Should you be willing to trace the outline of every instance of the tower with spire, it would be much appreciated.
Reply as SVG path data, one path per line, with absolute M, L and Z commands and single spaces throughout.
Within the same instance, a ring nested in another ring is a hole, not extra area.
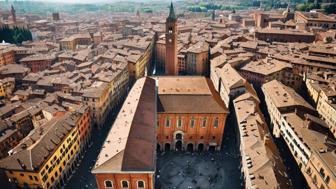
M 212 14 L 212 21 L 215 21 L 215 15 L 216 17 L 215 9 L 213 9 Z
M 140 18 L 140 11 L 138 10 L 137 9 L 136 16 L 139 20 Z
M 166 20 L 166 31 L 165 35 L 166 41 L 166 49 L 165 68 L 165 73 L 168 75 L 178 75 L 178 67 L 177 48 L 177 37 L 178 33 L 177 28 L 177 16 L 176 18 L 174 7 L 172 2 L 171 1 L 169 12 L 169 14 Z
M 11 14 L 13 22 L 14 23 L 16 23 L 16 12 L 12 4 L 11 6 Z

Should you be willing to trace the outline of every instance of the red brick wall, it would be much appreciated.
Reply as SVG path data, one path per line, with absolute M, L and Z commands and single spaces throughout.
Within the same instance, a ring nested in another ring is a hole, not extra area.
M 48 61 L 42 60 L 44 61 L 28 61 L 23 63 L 26 65 L 30 68 L 32 72 L 36 72 L 43 71 L 51 67 L 52 63 L 52 61 Z
M 191 142 L 196 150 L 199 143 L 203 143 L 206 146 L 208 146 L 210 142 L 216 142 L 219 148 L 221 144 L 226 120 L 226 114 L 169 114 L 159 113 L 158 116 L 157 139 L 159 145 L 160 143 L 161 150 L 163 150 L 166 143 L 171 143 L 171 149 L 175 149 L 175 133 L 181 131 L 184 133 L 183 138 L 183 145 L 186 150 L 186 146 Z M 180 115 L 183 121 L 182 122 L 182 127 L 180 128 L 177 127 L 177 120 Z M 170 127 L 166 127 L 166 119 L 169 115 L 171 122 Z M 195 126 L 191 129 L 190 122 L 191 118 L 195 118 Z M 206 127 L 202 127 L 202 121 L 206 116 L 207 122 Z M 215 118 L 218 118 L 219 122 L 217 129 L 214 127 Z M 215 139 L 212 138 L 215 137 Z
M 166 25 L 166 53 L 165 68 L 166 74 L 171 75 L 177 75 L 178 73 L 178 67 L 177 48 L 177 21 L 173 22 L 167 22 Z M 172 28 L 173 33 L 169 34 L 168 32 L 169 28 Z
M 109 180 L 113 182 L 113 189 L 124 189 L 126 188 L 122 188 L 121 182 L 124 180 L 129 182 L 129 189 L 137 189 L 137 181 L 144 181 L 145 183 L 145 189 L 154 189 L 154 183 L 153 178 L 154 180 L 154 174 L 139 173 L 138 175 L 137 173 L 131 174 L 107 174 L 103 174 L 99 173 L 101 174 L 95 174 L 96 178 L 97 186 L 98 184 L 98 189 L 109 189 L 105 187 L 104 181 Z

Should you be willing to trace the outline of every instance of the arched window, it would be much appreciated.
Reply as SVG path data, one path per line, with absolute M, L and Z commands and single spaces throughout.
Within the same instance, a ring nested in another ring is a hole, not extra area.
M 218 128 L 219 122 L 218 118 L 217 117 L 214 121 L 214 128 Z
M 165 125 L 167 128 L 170 127 L 170 117 L 168 115 L 166 118 Z
M 144 181 L 138 181 L 137 183 L 137 187 L 140 189 L 145 188 L 145 184 Z
M 193 128 L 194 128 L 195 124 L 195 118 L 193 116 L 190 121 L 190 127 Z
M 182 118 L 180 117 L 178 117 L 177 122 L 177 127 L 180 128 L 182 127 Z
M 106 180 L 104 184 L 105 184 L 105 188 L 112 188 L 113 186 L 113 185 L 112 181 L 108 180 Z
M 175 137 L 177 141 L 178 140 L 182 140 L 182 136 L 183 137 L 181 133 L 177 133 Z
M 129 188 L 129 186 L 128 181 L 124 180 L 122 182 L 122 188 Z
M 173 28 L 171 27 L 170 26 L 168 30 L 169 34 L 172 34 L 173 32 Z
M 206 127 L 207 123 L 207 118 L 203 118 L 201 127 L 204 128 Z

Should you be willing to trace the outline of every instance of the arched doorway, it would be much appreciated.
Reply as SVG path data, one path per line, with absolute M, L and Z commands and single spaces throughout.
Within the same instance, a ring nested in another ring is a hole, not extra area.
M 216 146 L 209 146 L 209 150 L 210 152 L 214 152 L 216 148 Z
M 181 151 L 182 149 L 182 141 L 178 140 L 176 143 L 175 148 L 176 150 Z
M 201 143 L 199 144 L 198 145 L 198 151 L 203 151 L 204 149 L 204 145 L 205 144 Z
M 157 149 L 156 149 L 158 153 L 161 151 L 161 147 L 160 144 L 157 144 Z
M 170 145 L 171 144 L 167 143 L 165 145 L 165 151 L 170 151 Z
M 190 143 L 187 145 L 187 151 L 192 152 L 193 152 L 193 145 L 194 144 Z
M 182 136 L 183 137 L 181 133 L 177 133 L 175 137 L 175 140 L 182 140 Z

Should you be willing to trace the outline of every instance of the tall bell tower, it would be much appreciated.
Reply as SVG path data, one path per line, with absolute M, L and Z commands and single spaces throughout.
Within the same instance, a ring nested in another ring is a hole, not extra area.
M 11 14 L 13 23 L 16 23 L 16 12 L 12 4 L 11 7 Z
M 177 49 L 177 20 L 172 1 L 171 3 L 169 13 L 169 15 L 166 20 L 166 32 L 165 36 L 166 40 L 166 49 L 165 68 L 165 73 L 168 75 L 178 75 L 178 68 Z

